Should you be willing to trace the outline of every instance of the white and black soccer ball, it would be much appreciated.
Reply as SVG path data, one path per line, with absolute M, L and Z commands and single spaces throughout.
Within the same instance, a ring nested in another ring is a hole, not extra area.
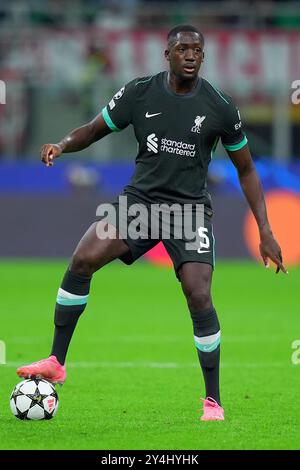
M 40 379 L 28 379 L 19 383 L 15 386 L 10 398 L 10 408 L 15 417 L 22 420 L 48 420 L 54 417 L 58 409 L 59 401 L 57 393 L 53 385 L 48 381 Z

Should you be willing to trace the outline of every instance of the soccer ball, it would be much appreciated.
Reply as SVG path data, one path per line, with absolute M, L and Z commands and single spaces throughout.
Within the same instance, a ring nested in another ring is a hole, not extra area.
M 53 418 L 57 411 L 59 402 L 57 394 L 53 385 L 46 380 L 36 379 L 28 379 L 17 384 L 14 388 L 10 398 L 10 408 L 15 417 L 22 420 L 41 420 L 45 419 L 48 420 Z

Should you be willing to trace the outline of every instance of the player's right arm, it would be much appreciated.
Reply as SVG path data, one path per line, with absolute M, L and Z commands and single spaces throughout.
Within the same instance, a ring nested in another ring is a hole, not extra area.
M 48 166 L 52 166 L 55 159 L 59 157 L 62 153 L 76 152 L 85 149 L 93 143 L 101 139 L 113 131 L 120 131 L 132 123 L 132 111 L 135 100 L 135 79 L 119 90 L 113 97 L 105 108 L 90 122 L 72 131 L 58 143 L 54 144 L 44 144 L 41 150 L 41 160 Z
M 41 147 L 41 160 L 48 166 L 52 166 L 55 159 L 59 157 L 63 153 L 76 152 L 85 149 L 93 143 L 101 139 L 113 131 L 106 124 L 101 112 L 93 120 L 86 124 L 73 130 L 59 142 L 55 144 L 46 144 Z

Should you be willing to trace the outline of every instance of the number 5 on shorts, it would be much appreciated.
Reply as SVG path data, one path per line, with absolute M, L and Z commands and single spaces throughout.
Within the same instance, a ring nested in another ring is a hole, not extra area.
M 204 227 L 199 227 L 198 230 L 199 237 L 204 241 L 200 241 L 200 248 L 197 249 L 198 253 L 208 252 L 211 250 L 206 250 L 210 248 L 210 240 L 207 234 L 206 234 L 208 231 L 208 229 Z

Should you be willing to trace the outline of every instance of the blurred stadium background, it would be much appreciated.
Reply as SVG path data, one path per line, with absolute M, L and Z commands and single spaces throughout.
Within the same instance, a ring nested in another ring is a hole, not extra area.
M 132 128 L 108 137 L 82 152 L 66 155 L 49 170 L 40 163 L 39 150 L 42 144 L 56 141 L 97 114 L 119 88 L 135 77 L 156 73 L 167 68 L 163 55 L 167 31 L 176 24 L 190 23 L 202 29 L 206 39 L 206 57 L 202 75 L 233 96 L 240 109 L 251 150 L 264 186 L 272 225 L 292 274 L 289 278 L 268 276 L 250 260 L 258 256 L 257 231 L 240 190 L 235 170 L 221 146 L 217 148 L 210 166 L 209 183 L 214 205 L 217 258 L 220 268 L 216 270 L 215 295 L 225 333 L 225 362 L 223 376 L 226 403 L 230 403 L 234 417 L 233 400 L 260 396 L 276 400 L 275 409 L 260 398 L 268 419 L 265 426 L 256 427 L 257 402 L 246 407 L 244 401 L 239 403 L 240 422 L 226 434 L 219 430 L 217 442 L 202 433 L 201 448 L 290 448 L 299 446 L 297 414 L 294 406 L 299 378 L 290 362 L 291 342 L 299 336 L 298 305 L 295 292 L 299 283 L 300 241 L 300 104 L 292 104 L 292 82 L 300 79 L 300 1 L 257 1 L 215 0 L 211 1 L 81 0 L 0 0 L 0 80 L 6 84 L 6 100 L 0 104 L 0 215 L 1 219 L 0 278 L 5 294 L 2 308 L 6 315 L 0 338 L 7 342 L 8 371 L 4 389 L 8 394 L 15 381 L 14 369 L 17 364 L 44 356 L 51 340 L 53 302 L 66 262 L 79 238 L 94 219 L 97 205 L 114 198 L 128 181 L 133 170 L 136 146 Z M 186 307 L 173 274 L 150 265 L 148 259 L 129 271 L 125 280 L 117 262 L 97 279 L 91 309 L 113 310 L 113 315 L 87 315 L 71 349 L 70 360 L 107 361 L 112 360 L 177 361 L 194 359 L 189 317 L 180 313 Z M 155 369 L 119 369 L 117 378 L 104 365 L 93 385 L 105 408 L 99 407 L 101 419 L 94 414 L 93 393 L 81 403 L 76 402 L 77 417 L 88 409 L 87 424 L 77 423 L 70 408 L 71 394 L 86 393 L 85 385 L 91 376 L 88 366 L 82 366 L 83 381 L 78 379 L 74 361 L 67 392 L 69 405 L 60 410 L 66 421 L 58 421 L 57 435 L 66 440 L 68 422 L 72 423 L 75 439 L 67 445 L 101 448 L 152 448 L 169 448 L 197 448 L 199 438 L 191 424 L 184 441 L 179 441 L 195 396 L 186 401 L 190 389 L 195 395 L 194 374 L 190 379 L 182 368 L 178 373 L 186 388 L 179 387 L 177 369 L 163 369 L 152 379 Z M 30 431 L 31 448 L 63 448 L 63 441 L 46 443 Z M 22 431 L 6 427 L 15 442 L 2 441 L 10 448 L 25 446 Z M 109 431 L 100 442 L 84 441 L 83 434 L 96 436 L 102 418 Z M 165 253 L 158 247 L 150 256 L 150 262 L 169 264 Z M 143 379 L 151 391 L 149 410 L 139 405 L 144 396 Z M 129 400 L 139 424 L 123 410 L 122 396 Z M 117 429 L 123 440 L 116 440 L 110 414 L 118 414 Z M 146 303 L 142 318 L 140 309 L 148 290 L 157 294 Z M 136 287 L 137 306 L 130 303 L 132 284 Z M 163 418 L 169 411 L 170 399 L 174 410 L 168 424 Z M 282 424 L 279 408 L 286 417 L 292 411 L 293 415 Z M 166 393 L 163 404 L 155 383 Z M 117 323 L 121 328 L 119 340 L 115 344 Z M 241 423 L 245 415 L 252 432 Z M 135 431 L 127 437 L 128 423 Z M 292 398 L 286 400 L 286 383 Z M 290 323 L 283 318 L 283 312 L 289 313 Z M 3 423 L 10 427 L 8 413 Z M 175 337 L 177 348 L 169 348 Z M 64 258 L 56 264 L 51 264 L 55 258 Z M 174 432 L 171 437 L 166 431 L 166 426 Z
M 300 150 L 300 105 L 292 104 L 292 82 L 300 78 L 300 2 L 254 1 L 164 1 L 128 0 L 118 1 L 14 0 L 0 2 L 0 78 L 6 85 L 6 104 L 0 104 L 0 184 L 2 240 L 0 256 L 68 256 L 79 235 L 93 219 L 97 203 L 110 199 L 120 192 L 132 173 L 136 148 L 132 128 L 111 136 L 74 156 L 68 155 L 49 171 L 39 163 L 39 149 L 43 143 L 57 141 L 73 128 L 81 125 L 98 113 L 116 91 L 133 77 L 156 73 L 167 68 L 163 55 L 166 33 L 175 23 L 194 23 L 204 32 L 206 40 L 206 59 L 202 72 L 209 80 L 233 96 L 240 108 L 250 146 L 266 191 L 272 198 L 272 218 L 276 233 L 284 247 L 287 261 L 296 264 L 300 259 L 299 243 L 294 244 L 299 234 Z M 209 183 L 214 199 L 218 257 L 243 258 L 253 252 L 253 230 L 245 232 L 246 205 L 240 193 L 234 169 L 219 145 L 210 168 Z M 59 241 L 55 238 L 56 226 L 61 226 Z M 282 223 L 282 210 L 290 216 Z M 292 223 L 293 231 L 288 230 L 287 223 Z M 16 226 L 22 225 L 22 237 Z

